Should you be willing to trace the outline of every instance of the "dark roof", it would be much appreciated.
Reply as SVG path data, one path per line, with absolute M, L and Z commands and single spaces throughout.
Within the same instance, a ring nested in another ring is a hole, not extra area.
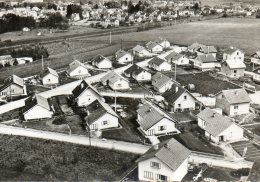
M 48 67 L 48 68 L 44 70 L 40 73 L 40 77 L 42 78 L 48 75 L 49 74 L 51 74 L 57 77 L 59 77 L 57 72 L 54 70 Z
M 147 49 L 151 50 L 152 49 L 156 46 L 159 46 L 157 45 L 161 46 L 161 45 L 155 42 L 150 41 L 150 43 L 149 41 L 146 45 Z
M 260 67 L 258 68 L 257 68 L 254 70 L 253 71 L 254 73 L 259 74 L 260 74 Z
M 80 96 L 86 89 L 89 89 L 93 91 L 97 94 L 100 95 L 98 91 L 90 84 L 88 83 L 84 80 L 72 91 L 73 96 L 76 98 Z
M 192 45 L 188 46 L 188 50 L 193 50 L 194 51 L 195 50 L 196 51 L 201 47 L 205 45 L 198 43 L 193 43 Z
M 34 96 L 36 97 L 30 97 L 25 100 L 25 107 L 23 111 L 24 113 L 26 112 L 35 106 L 38 105 L 45 109 L 50 110 L 50 105 L 49 107 L 48 99 L 43 97 L 39 95 Z
M 168 90 L 164 93 L 162 95 L 168 103 L 174 103 L 182 94 L 186 92 L 186 89 L 182 87 L 178 86 L 174 84 L 170 90 Z M 177 89 L 178 87 L 178 91 Z
M 0 87 L 0 91 L 1 91 L 9 87 L 10 85 L 14 84 L 23 88 L 24 84 L 24 83 L 23 79 L 15 75 L 10 76 L 8 79 L 5 80 L 4 85 Z
M 147 71 L 145 70 L 141 67 L 135 64 L 133 65 L 124 71 L 125 74 L 132 74 L 137 75 L 144 71 Z
M 158 144 L 158 148 L 157 150 L 154 146 L 149 149 L 144 155 L 137 160 L 137 162 L 145 161 L 146 160 L 155 157 L 157 158 L 171 169 L 174 171 L 176 171 L 183 162 L 188 158 L 191 153 L 192 152 L 176 140 L 173 138 L 162 142 Z
M 154 64 L 158 66 L 165 62 L 166 61 L 158 57 L 155 57 L 151 59 L 148 64 L 151 65 L 152 65 Z
M 258 51 L 253 54 L 250 56 L 252 57 L 260 59 L 260 51 Z
M 95 63 L 99 63 L 106 59 L 109 60 L 109 59 L 101 55 L 98 55 L 95 57 L 94 58 L 92 61 Z

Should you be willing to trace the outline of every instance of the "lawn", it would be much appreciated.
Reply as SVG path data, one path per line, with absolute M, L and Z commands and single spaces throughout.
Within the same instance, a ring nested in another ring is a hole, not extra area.
M 19 119 L 20 117 L 21 112 L 21 108 L 18 108 L 4 113 L 2 114 L 0 114 L 0 122 L 11 120 L 15 119 Z
M 64 181 L 114 181 L 130 167 L 131 167 L 139 156 L 134 154 L 121 152 L 110 150 L 106 150 L 93 147 L 87 147 L 85 146 L 46 140 L 16 136 L 0 135 L 0 145 L 4 147 L 0 151 L 1 156 L 6 156 L 0 159 L 0 167 L 15 172 L 35 174 L 41 178 L 35 177 L 35 179 L 46 179 L 46 181 L 55 181 L 59 180 Z M 9 172 L 10 176 L 7 176 L 10 181 L 17 179 L 11 172 Z M 27 179 L 26 177 L 18 179 L 23 181 Z
M 255 161 L 255 162 L 252 169 L 250 174 L 248 180 L 249 181 L 255 182 L 260 180 L 260 171 L 259 173 L 260 169 L 260 160 L 259 160 Z

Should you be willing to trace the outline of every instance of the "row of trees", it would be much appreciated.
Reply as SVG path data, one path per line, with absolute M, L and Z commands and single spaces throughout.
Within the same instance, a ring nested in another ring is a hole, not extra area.
M 38 7 L 40 9 L 44 9 L 42 8 L 48 9 L 52 9 L 57 10 L 57 5 L 53 3 L 25 3 L 27 2 L 23 3 L 19 3 L 12 6 L 9 5 L 11 4 L 4 2 L 0 2 L 0 8 L 9 9 L 13 8 L 12 7 L 16 8 L 21 7 L 31 7 L 29 8 Z
M 32 57 L 34 61 L 35 60 L 41 59 L 42 55 L 44 58 L 48 58 L 49 56 L 48 49 L 41 45 L 37 45 L 31 44 L 33 45 L 28 45 L 24 46 L 21 48 L 12 50 L 11 53 L 10 53 L 13 58 L 26 57 Z

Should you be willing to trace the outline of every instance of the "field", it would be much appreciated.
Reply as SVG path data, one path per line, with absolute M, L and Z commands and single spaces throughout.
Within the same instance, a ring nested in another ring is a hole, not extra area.
M 127 169 L 133 165 L 138 156 L 133 154 L 101 149 L 93 147 L 88 147 L 66 143 L 30 138 L 4 135 L 0 135 L 0 145 L 3 146 L 0 152 L 1 156 L 5 156 L 0 159 L 0 180 L 23 181 L 27 179 L 33 180 L 56 181 L 60 180 L 65 181 L 116 181 L 118 177 L 124 173 Z M 4 176 L 1 171 L 5 172 Z

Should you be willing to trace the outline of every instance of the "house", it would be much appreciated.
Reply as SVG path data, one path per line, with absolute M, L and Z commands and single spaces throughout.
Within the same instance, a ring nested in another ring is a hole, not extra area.
M 130 88 L 129 83 L 129 81 L 120 75 L 113 71 L 111 71 L 102 78 L 101 79 L 102 84 L 106 86 L 109 86 L 111 89 L 116 90 L 126 90 Z
M 253 73 L 254 73 L 253 76 L 253 81 L 258 82 L 256 83 L 260 83 L 260 68 L 258 68 L 254 70 Z
M 223 112 L 226 114 L 231 116 L 245 114 L 249 113 L 250 104 L 251 100 L 248 94 L 245 90 L 246 89 L 233 89 L 229 90 L 224 90 L 216 94 L 216 107 L 219 108 L 223 109 Z
M 135 64 L 133 65 L 124 71 L 125 76 L 127 77 L 131 77 L 135 79 L 136 81 L 140 82 L 147 81 L 151 81 L 151 73 L 150 73 L 141 67 L 139 67 L 139 66 Z
M 223 56 L 223 60 L 239 60 L 244 62 L 244 53 L 240 50 L 236 48 L 232 47 L 229 47 L 228 49 L 224 51 Z
M 31 120 L 41 119 L 52 118 L 53 112 L 53 107 L 50 107 L 48 102 L 47 98 L 45 98 L 39 95 L 34 96 L 36 97 L 29 97 L 29 98 L 25 100 L 25 106 L 23 110 L 23 116 L 26 121 Z
M 202 70 L 202 71 L 215 69 L 216 67 L 220 67 L 219 64 L 220 66 L 219 61 L 218 63 L 216 59 L 212 54 L 208 54 L 206 55 L 198 55 L 194 60 L 194 67 L 200 69 L 198 70 Z
M 163 51 L 163 47 L 159 44 L 155 42 L 150 41 L 150 43 L 149 41 L 146 45 L 147 50 L 151 52 L 152 53 L 159 53 Z
M 40 73 L 39 78 L 43 85 L 58 85 L 59 83 L 59 77 L 58 73 L 54 70 L 48 67 L 48 68 L 44 70 L 44 71 Z
M 138 177 L 139 181 L 181 181 L 188 172 L 188 161 L 191 151 L 184 146 L 173 138 L 172 139 L 166 140 L 152 147 L 144 154 L 137 160 L 138 164 Z
M 188 65 L 189 63 L 189 58 L 188 58 L 184 55 L 174 52 L 172 52 L 166 56 L 165 59 L 168 61 L 166 62 L 173 63 L 179 65 Z
M 212 54 L 216 59 L 217 49 L 213 46 L 202 46 L 200 47 L 199 47 L 196 51 L 198 55 L 203 55 Z
M 187 50 L 190 52 L 194 53 L 198 51 L 197 50 L 201 47 L 204 47 L 205 45 L 198 43 L 193 43 L 192 45 L 188 46 Z
M 257 52 L 251 55 L 251 62 L 255 64 L 260 65 L 260 51 L 257 51 Z
M 227 76 L 232 78 L 236 78 L 243 77 L 244 75 L 244 73 L 246 66 L 242 60 L 225 60 L 221 65 L 221 72 Z
M 87 67 L 84 64 L 77 60 L 74 60 L 73 62 L 69 64 L 69 69 L 67 70 L 67 74 L 71 77 L 82 79 L 83 78 L 90 76 L 90 72 L 89 74 Z
M 148 66 L 153 69 L 157 71 L 170 71 L 171 69 L 171 64 L 162 59 L 158 57 L 156 57 L 152 58 L 148 63 Z
M 23 57 L 19 58 L 16 58 L 17 65 L 18 64 L 24 64 L 33 62 L 33 58 L 31 57 Z
M 198 126 L 205 131 L 205 136 L 215 143 L 231 141 L 238 141 L 242 139 L 243 139 L 243 135 L 244 131 L 241 127 L 234 122 L 233 123 L 232 119 L 226 116 L 223 116 L 212 109 L 206 108 L 197 115 L 198 119 Z
M 162 95 L 164 98 L 164 102 L 170 112 L 195 110 L 196 102 L 197 99 L 186 89 L 182 87 L 175 84 L 174 84 L 170 90 L 168 90 L 164 93 Z
M 115 54 L 116 61 L 120 64 L 126 64 L 130 62 L 133 62 L 133 55 L 129 52 L 127 52 L 123 50 L 118 50 Z
M 112 62 L 107 58 L 101 55 L 97 55 L 92 61 L 92 65 L 93 65 L 100 69 L 107 69 L 112 68 Z
M 176 129 L 175 121 L 170 117 L 158 108 L 154 106 L 150 103 L 146 103 L 137 110 L 137 120 L 140 126 L 140 130 L 145 136 L 164 135 L 168 133 L 176 133 L 180 132 Z
M 85 117 L 84 118 L 85 122 L 84 125 L 85 125 L 87 130 L 101 130 L 111 128 L 118 128 L 119 124 L 118 119 L 119 118 L 118 116 L 112 108 L 107 104 L 106 103 L 99 100 L 96 100 L 86 107 L 87 112 L 87 116 Z
M 0 57 L 0 64 L 3 66 L 7 65 L 5 64 L 13 65 L 14 59 L 11 55 L 3 55 L 1 56 Z
M 134 47 L 133 50 L 133 54 L 139 57 L 149 57 L 150 55 L 149 51 L 145 48 L 142 46 L 138 45 Z
M 155 90 L 159 92 L 159 93 L 163 93 L 167 90 L 171 89 L 171 88 L 173 84 L 173 82 L 171 78 L 159 72 L 156 73 L 156 74 L 152 76 L 152 85 L 154 89 Z
M 12 75 L 12 76 L 8 78 L 0 88 L 0 98 L 7 97 L 17 96 L 22 95 L 26 95 L 26 85 L 25 87 L 23 79 L 15 75 Z
M 171 46 L 170 42 L 164 39 L 161 39 L 155 42 L 158 43 L 161 47 L 162 45 L 163 49 L 171 48 L 169 47 Z
M 86 106 L 90 104 L 96 100 L 101 100 L 102 98 L 102 97 L 98 91 L 90 84 L 84 80 L 72 91 L 73 97 L 78 106 Z

